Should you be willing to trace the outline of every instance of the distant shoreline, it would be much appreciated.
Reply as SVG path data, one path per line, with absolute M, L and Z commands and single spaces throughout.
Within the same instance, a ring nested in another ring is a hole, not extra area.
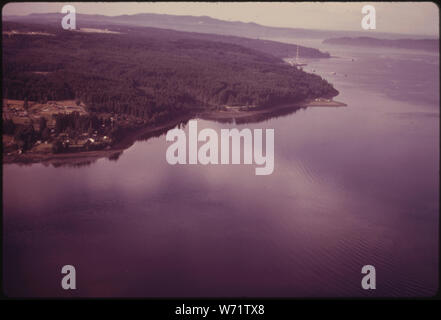
M 282 104 L 271 108 L 242 111 L 238 108 L 233 108 L 229 110 L 196 111 L 192 114 L 185 116 L 178 117 L 165 123 L 131 130 L 124 138 L 109 149 L 88 151 L 57 153 L 48 152 L 44 153 L 29 152 L 18 155 L 17 154 L 11 155 L 3 154 L 3 164 L 24 164 L 22 165 L 37 163 L 57 165 L 70 165 L 74 166 L 92 162 L 102 158 L 108 158 L 117 157 L 137 141 L 147 136 L 147 139 L 156 135 L 161 135 L 174 127 L 178 124 L 196 118 L 215 121 L 220 120 L 242 119 L 251 118 L 257 116 L 268 116 L 278 111 L 289 109 L 296 110 L 311 107 L 341 107 L 348 106 L 344 103 L 330 99 L 318 98 L 319 99 L 309 100 L 294 104 Z
M 338 38 L 331 38 L 323 40 L 322 44 L 335 45 L 340 45 L 360 47 L 391 48 L 400 49 L 421 50 L 433 52 L 439 52 L 439 39 L 433 39 L 429 38 L 423 39 L 414 39 L 410 38 L 400 39 L 385 39 L 370 37 L 340 37 Z
M 320 99 L 316 99 L 309 101 L 305 102 L 303 105 L 307 107 L 345 107 L 348 105 L 344 103 L 330 99 L 326 99 L 318 98 Z

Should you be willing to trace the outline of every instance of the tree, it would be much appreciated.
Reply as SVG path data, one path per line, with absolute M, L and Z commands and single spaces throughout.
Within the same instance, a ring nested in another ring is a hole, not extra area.
M 16 129 L 16 125 L 14 123 L 11 119 L 3 119 L 3 134 L 6 134 L 13 135 Z
M 50 137 L 50 130 L 47 126 L 41 133 L 41 139 L 45 141 L 49 139 Z
M 23 126 L 19 126 L 14 135 L 14 138 L 18 145 L 22 147 L 24 149 L 22 150 L 27 150 L 31 148 L 35 142 L 36 140 L 36 136 L 35 131 L 33 125 L 25 125 Z
M 64 149 L 62 141 L 59 139 L 58 139 L 54 141 L 52 145 L 52 152 L 55 153 L 59 153 L 63 151 Z
M 23 108 L 27 111 L 29 107 L 28 103 L 28 99 L 26 96 L 24 100 Z
M 40 117 L 39 120 L 39 129 L 40 135 L 47 127 L 47 122 L 45 118 L 44 117 Z

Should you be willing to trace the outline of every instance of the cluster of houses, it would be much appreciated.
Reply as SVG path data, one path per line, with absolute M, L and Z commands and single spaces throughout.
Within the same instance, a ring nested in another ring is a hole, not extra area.
M 87 134 L 89 133 L 84 133 L 78 138 L 73 139 L 69 137 L 66 133 L 62 133 L 57 136 L 61 141 L 63 147 L 71 152 L 79 151 L 96 150 L 105 148 L 110 149 L 112 141 L 111 137 L 105 136 L 101 136 L 97 134 L 97 130 L 91 135 Z
M 61 103 L 53 101 L 48 102 L 40 108 L 30 110 L 24 107 L 23 101 L 13 101 L 3 100 L 3 119 L 10 119 L 16 124 L 24 125 L 32 123 L 35 130 L 40 131 L 40 119 L 44 114 L 44 118 L 48 119 L 47 124 L 50 134 L 44 138 L 41 138 L 34 143 L 32 148 L 34 152 L 41 153 L 52 152 L 55 144 L 60 147 L 62 152 L 69 152 L 106 149 L 111 148 L 112 138 L 106 135 L 99 134 L 98 131 L 83 133 L 73 139 L 66 133 L 57 134 L 54 127 L 56 122 L 50 116 L 54 114 L 78 112 L 82 114 L 86 113 L 83 104 L 77 105 L 67 105 L 67 103 Z M 4 142 L 6 142 L 7 155 L 20 154 L 24 152 L 20 146 L 13 137 L 4 137 Z M 112 126 L 116 119 L 112 117 L 110 118 Z
M 80 114 L 85 113 L 84 108 L 81 106 L 67 105 L 62 105 L 55 103 L 57 102 L 49 101 L 46 107 L 45 107 L 41 110 L 42 112 L 57 113 L 66 113 L 79 112 Z
M 3 115 L 8 115 L 10 119 L 12 117 L 10 116 L 23 117 L 28 117 L 29 115 L 28 111 L 27 111 L 23 109 L 17 108 L 13 106 L 9 106 L 9 104 L 7 108 L 3 108 Z

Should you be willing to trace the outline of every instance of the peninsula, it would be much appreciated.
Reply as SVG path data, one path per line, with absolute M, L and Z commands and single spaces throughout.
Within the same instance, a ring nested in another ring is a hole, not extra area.
M 102 153 L 108 155 L 122 150 L 133 142 L 133 138 L 142 134 L 152 134 L 198 115 L 214 119 L 268 114 L 282 106 L 304 107 L 320 100 L 327 105 L 338 92 L 332 85 L 317 75 L 307 73 L 286 63 L 278 55 L 281 51 L 276 42 L 260 46 L 259 40 L 243 41 L 244 45 L 238 44 L 238 37 L 189 33 L 155 28 L 107 25 L 90 27 L 85 25 L 83 30 L 67 31 L 53 25 L 3 21 L 3 162 L 37 161 L 57 157 L 75 157 L 80 153 Z M 329 57 L 315 48 L 303 51 L 305 55 Z M 283 50 L 295 53 L 297 46 L 283 44 Z M 273 47 L 277 55 L 270 54 Z

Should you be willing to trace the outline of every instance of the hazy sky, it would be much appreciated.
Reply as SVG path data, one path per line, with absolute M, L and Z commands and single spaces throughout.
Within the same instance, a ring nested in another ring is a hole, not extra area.
M 3 7 L 3 15 L 25 15 L 31 13 L 60 12 L 63 4 L 71 4 L 75 6 L 78 13 L 93 14 L 114 15 L 144 13 L 159 13 L 179 15 L 189 15 L 200 16 L 204 15 L 224 20 L 248 22 L 254 22 L 268 26 L 293 27 L 315 29 L 350 30 L 361 31 L 361 8 L 366 4 L 374 5 L 376 9 L 376 27 L 378 32 L 388 32 L 412 34 L 434 35 L 438 36 L 439 24 L 438 8 L 433 2 L 384 2 L 320 3 L 316 2 L 304 3 L 269 2 L 228 3 L 212 2 L 172 2 L 152 3 L 146 2 L 142 3 L 130 2 L 121 3 L 115 2 L 78 3 L 74 2 L 58 3 L 10 3 Z

